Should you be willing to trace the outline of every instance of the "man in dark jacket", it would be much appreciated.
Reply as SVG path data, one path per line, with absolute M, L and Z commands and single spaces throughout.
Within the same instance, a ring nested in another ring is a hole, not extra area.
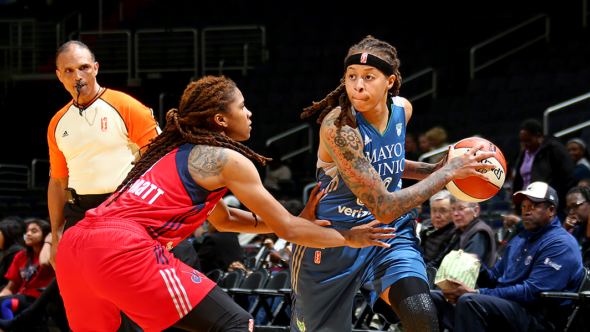
M 420 232 L 421 246 L 424 250 L 423 258 L 425 263 L 432 261 L 446 249 L 456 228 L 452 221 L 451 202 L 450 204 L 451 195 L 449 191 L 445 190 L 441 190 L 430 198 L 430 209 L 431 219 L 425 220 L 422 224 L 422 228 Z
M 519 134 L 520 140 L 524 147 L 519 156 L 516 163 L 516 170 L 513 185 L 514 190 L 523 190 L 531 183 L 537 181 L 541 181 L 546 183 L 557 191 L 560 204 L 557 208 L 557 213 L 560 215 L 565 207 L 565 197 L 568 190 L 575 185 L 574 180 L 574 164 L 565 146 L 552 136 L 543 136 L 541 124 L 537 120 L 530 119 L 523 122 L 521 125 Z
M 432 292 L 431 296 L 437 308 L 439 320 L 444 327 L 452 331 L 554 331 L 562 327 L 559 306 L 569 303 L 562 301 L 540 302 L 538 294 L 544 291 L 576 291 L 584 275 L 579 247 L 573 237 L 563 229 L 556 215 L 558 200 L 556 191 L 545 183 L 535 181 L 524 190 L 514 194 L 514 202 L 521 205 L 522 218 L 525 229 L 508 244 L 502 260 L 489 271 L 483 264 L 477 282 L 481 289 L 474 290 L 459 282 L 452 282 L 456 288 L 439 292 Z

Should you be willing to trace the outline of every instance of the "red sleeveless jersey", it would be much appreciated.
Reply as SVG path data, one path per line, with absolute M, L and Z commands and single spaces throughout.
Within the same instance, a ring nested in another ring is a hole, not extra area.
M 107 200 L 97 208 L 89 210 L 86 214 L 86 218 L 113 218 L 130 220 L 143 226 L 151 236 L 169 250 L 196 230 L 208 217 L 218 202 L 227 192 L 227 188 L 222 188 L 212 191 L 208 191 L 196 183 L 191 176 L 188 169 L 188 156 L 194 144 L 187 143 L 172 151 L 158 161 L 138 179 L 114 202 L 108 206 L 106 205 L 111 199 Z

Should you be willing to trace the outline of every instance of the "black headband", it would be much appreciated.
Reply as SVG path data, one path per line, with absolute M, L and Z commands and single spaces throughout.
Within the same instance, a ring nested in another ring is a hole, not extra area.
M 364 65 L 368 65 L 376 68 L 383 72 L 387 77 L 391 76 L 394 73 L 392 65 L 381 59 L 375 56 L 368 53 L 360 53 L 349 56 L 345 61 L 345 65 L 344 69 L 347 70 L 348 66 L 356 64 Z

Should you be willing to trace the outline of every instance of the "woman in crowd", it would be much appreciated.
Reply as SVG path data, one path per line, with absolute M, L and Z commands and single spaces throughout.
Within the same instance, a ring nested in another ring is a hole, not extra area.
M 0 310 L 3 319 L 8 319 L 13 318 L 13 314 L 28 308 L 41 293 L 38 289 L 46 287 L 55 276 L 54 271 L 49 262 L 49 256 L 50 244 L 46 245 L 46 243 L 50 243 L 50 233 L 51 227 L 46 221 L 36 219 L 27 221 L 27 229 L 24 242 L 26 246 L 26 250 L 22 250 L 15 255 L 11 265 L 5 276 L 8 280 L 8 283 L 0 293 Z M 0 229 L 4 228 L 0 223 Z
M 574 180 L 577 182 L 585 178 L 590 177 L 590 161 L 586 158 L 588 158 L 588 152 L 586 143 L 581 139 L 579 138 L 575 138 L 568 141 L 566 147 L 571 158 L 575 165 L 574 172 Z
M 23 236 L 24 234 L 21 225 L 15 220 L 8 219 L 0 222 L 0 248 L 2 253 L 0 257 L 0 287 L 4 287 L 8 282 L 5 276 L 8 270 L 11 265 L 16 254 L 24 249 L 25 245 Z
M 433 266 L 438 268 L 443 259 L 450 251 L 462 249 L 466 252 L 478 255 L 483 263 L 489 268 L 493 267 L 496 261 L 497 255 L 495 238 L 491 229 L 485 222 L 479 219 L 480 207 L 478 203 L 471 203 L 462 201 L 451 195 L 451 207 L 453 222 L 457 229 L 445 251 L 439 255 L 436 259 L 429 263 L 428 266 Z

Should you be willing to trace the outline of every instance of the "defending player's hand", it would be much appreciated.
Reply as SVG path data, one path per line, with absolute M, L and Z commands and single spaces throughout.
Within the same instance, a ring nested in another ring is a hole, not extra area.
M 477 154 L 480 149 L 484 148 L 483 143 L 478 146 L 475 146 L 465 153 L 459 156 L 455 155 L 453 146 L 449 146 L 448 161 L 444 168 L 448 167 L 452 172 L 453 179 L 462 179 L 470 176 L 474 176 L 486 181 L 490 180 L 482 173 L 477 170 L 482 169 L 491 169 L 495 168 L 495 165 L 486 163 L 480 163 L 480 161 L 494 156 L 496 152 L 484 152 Z
M 392 228 L 374 227 L 382 223 L 380 221 L 376 220 L 366 224 L 352 228 L 348 231 L 343 231 L 344 236 L 346 237 L 346 245 L 355 248 L 360 248 L 370 246 L 378 246 L 388 248 L 390 247 L 390 245 L 379 240 L 393 238 L 397 235 L 394 234 L 396 230 Z
M 323 220 L 317 219 L 315 213 L 316 207 L 320 200 L 323 198 L 325 190 L 323 190 L 318 193 L 321 183 L 321 181 L 316 184 L 316 185 L 312 191 L 306 205 L 300 214 L 299 217 L 306 219 L 314 223 L 319 226 L 326 226 L 331 225 L 331 222 L 327 220 Z

